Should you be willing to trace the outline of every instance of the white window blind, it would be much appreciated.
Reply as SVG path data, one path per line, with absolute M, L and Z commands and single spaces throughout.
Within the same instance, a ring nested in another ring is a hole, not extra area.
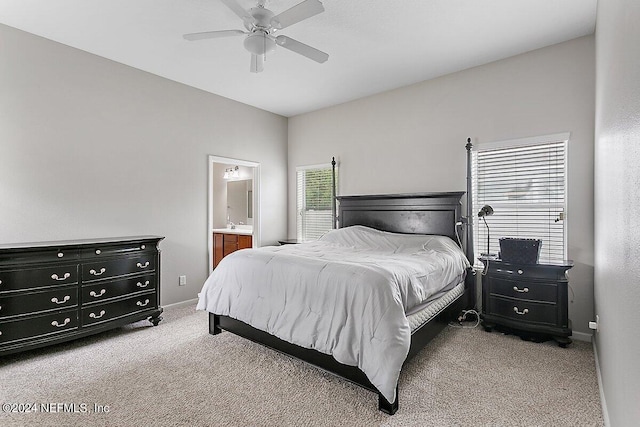
M 332 168 L 330 164 L 307 167 L 297 167 L 297 239 L 304 241 L 315 240 L 328 231 L 332 229 L 332 202 L 333 196 L 332 185 Z M 337 179 L 337 167 L 336 169 L 336 181 Z
M 504 237 L 531 238 L 543 240 L 539 259 L 541 263 L 565 260 L 565 233 L 564 220 L 566 193 L 566 150 L 567 139 L 557 138 L 551 139 L 542 137 L 543 143 L 529 140 L 507 144 L 480 146 L 473 153 L 472 160 L 473 210 L 476 214 L 485 205 L 490 205 L 494 210 L 494 214 L 485 217 L 489 227 L 490 237 L 489 253 L 499 253 L 499 238 Z M 476 256 L 487 251 L 487 228 L 483 220 L 476 216 L 475 228 Z

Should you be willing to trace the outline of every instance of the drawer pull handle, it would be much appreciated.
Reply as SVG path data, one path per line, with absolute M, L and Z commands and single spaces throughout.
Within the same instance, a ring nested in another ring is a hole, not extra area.
M 62 301 L 59 301 L 57 297 L 52 298 L 51 301 L 52 302 L 58 304 L 63 304 L 70 300 L 71 297 L 69 295 L 65 295 Z
M 143 250 L 146 248 L 146 244 L 145 246 L 144 244 L 140 246 L 140 249 Z
M 137 301 L 136 305 L 141 306 L 139 307 L 144 307 L 148 305 L 150 301 L 149 299 L 146 299 L 144 303 L 143 302 L 139 300 L 140 301 Z
M 99 276 L 106 272 L 106 268 L 101 268 L 99 272 L 93 269 L 91 269 L 89 273 L 95 276 Z
M 96 249 L 95 252 L 96 255 L 100 255 L 101 254 L 101 250 L 100 249 Z
M 526 307 L 523 311 L 519 311 L 518 307 L 514 307 L 514 312 L 519 315 L 524 315 L 528 313 L 529 311 Z
M 57 256 L 60 258 L 62 258 L 64 256 L 63 252 L 58 252 Z
M 141 263 L 136 263 L 137 267 L 141 268 L 145 268 L 149 266 L 149 262 L 148 261 L 143 264 Z
M 0 337 L 2 335 L 2 331 L 0 331 Z
M 0 280 L 0 286 L 2 284 L 2 280 Z
M 522 293 L 527 293 L 529 292 L 529 288 L 525 287 L 522 289 L 520 289 L 516 286 L 514 286 L 513 289 L 514 291 Z
M 99 314 L 97 315 L 93 312 L 90 313 L 89 316 L 90 317 L 94 319 L 98 319 L 102 317 L 106 314 L 105 310 L 101 310 Z
M 101 288 L 100 293 L 96 293 L 95 291 L 92 291 L 88 294 L 91 296 L 96 298 L 100 297 L 106 293 L 106 290 Z
M 522 275 L 524 273 L 523 270 L 520 269 L 516 271 L 519 273 L 517 274 Z
M 71 319 L 69 318 L 65 318 L 64 322 L 61 324 L 60 324 L 56 321 L 51 322 L 51 325 L 55 327 L 63 327 L 67 325 L 67 324 L 71 322 Z
M 61 277 L 60 277 L 56 274 L 52 274 L 51 277 L 54 280 L 63 281 L 67 279 L 71 276 L 71 274 L 67 272 Z
M 145 281 L 144 284 L 141 282 L 137 282 L 136 286 L 142 288 L 146 288 L 150 283 L 149 281 Z

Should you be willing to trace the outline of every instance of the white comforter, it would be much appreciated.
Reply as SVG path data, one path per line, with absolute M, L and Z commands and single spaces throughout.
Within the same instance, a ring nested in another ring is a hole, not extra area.
M 409 350 L 411 332 L 405 313 L 431 296 L 463 274 L 469 263 L 461 250 L 451 239 L 442 236 L 404 235 L 384 232 L 361 226 L 353 226 L 329 232 L 316 242 L 236 251 L 223 259 L 204 284 L 196 309 L 232 317 L 289 342 L 333 356 L 338 362 L 359 367 L 389 402 L 395 402 L 395 391 L 400 370 Z

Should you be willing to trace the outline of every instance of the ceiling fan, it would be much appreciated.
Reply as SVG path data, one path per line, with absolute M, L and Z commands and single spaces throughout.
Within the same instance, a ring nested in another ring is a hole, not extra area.
M 306 0 L 276 15 L 270 10 L 265 7 L 267 0 L 258 0 L 257 5 L 249 10 L 245 10 L 236 0 L 219 0 L 243 20 L 244 26 L 247 31 L 239 30 L 226 30 L 192 33 L 183 36 L 186 40 L 193 41 L 206 39 L 245 35 L 244 46 L 251 54 L 251 64 L 250 71 L 256 73 L 263 71 L 266 54 L 275 50 L 276 44 L 320 63 L 327 61 L 329 56 L 328 54 L 284 35 L 276 35 L 276 32 L 325 11 L 323 5 L 319 0 Z

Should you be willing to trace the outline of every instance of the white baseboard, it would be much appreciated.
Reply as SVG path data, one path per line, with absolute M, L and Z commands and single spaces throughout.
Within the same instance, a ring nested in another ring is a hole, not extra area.
M 162 305 L 163 309 L 174 307 L 178 307 L 186 305 L 195 304 L 198 300 L 198 298 L 194 298 L 196 299 L 192 299 L 175 303 L 170 304 L 166 305 Z
M 595 361 L 597 377 L 598 384 L 602 410 L 603 419 L 605 427 L 610 427 L 610 425 L 607 406 L 604 392 L 599 361 L 596 343 L 595 338 L 592 341 Z
M 576 340 L 578 341 L 591 342 L 594 334 L 588 333 L 577 332 L 573 331 L 572 334 L 571 338 Z

